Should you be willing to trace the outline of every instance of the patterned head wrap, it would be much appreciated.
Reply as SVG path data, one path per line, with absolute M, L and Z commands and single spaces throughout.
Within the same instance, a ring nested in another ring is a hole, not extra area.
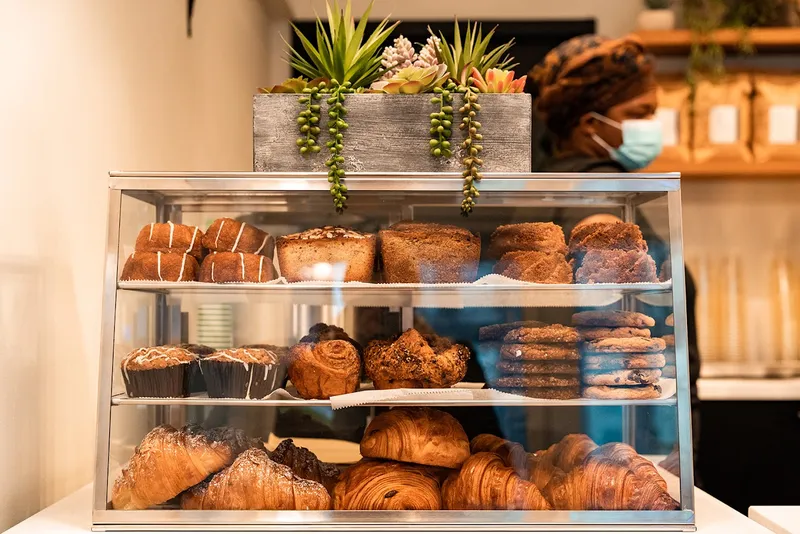
M 647 55 L 643 44 L 635 35 L 615 40 L 593 35 L 585 35 L 568 40 L 549 52 L 542 62 L 531 70 L 529 76 L 538 88 L 537 108 L 551 131 L 560 137 L 566 137 L 579 123 L 581 117 L 590 111 L 605 114 L 609 109 L 644 93 L 653 82 L 653 60 Z

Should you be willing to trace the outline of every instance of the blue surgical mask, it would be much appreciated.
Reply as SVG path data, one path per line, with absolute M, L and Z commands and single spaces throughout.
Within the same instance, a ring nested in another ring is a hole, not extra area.
M 620 123 L 597 113 L 591 113 L 594 117 L 622 131 L 623 143 L 619 148 L 614 148 L 596 134 L 592 134 L 593 139 L 608 152 L 610 157 L 621 164 L 627 171 L 634 171 L 642 169 L 651 164 L 661 153 L 663 148 L 662 127 L 658 121 L 653 119 L 631 120 L 626 120 Z

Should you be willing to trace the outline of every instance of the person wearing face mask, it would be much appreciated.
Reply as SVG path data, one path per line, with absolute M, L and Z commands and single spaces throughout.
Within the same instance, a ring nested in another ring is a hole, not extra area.
M 615 40 L 593 35 L 575 37 L 553 49 L 528 75 L 535 85 L 534 93 L 537 120 L 547 126 L 541 146 L 546 158 L 534 170 L 542 172 L 597 173 L 617 173 L 635 172 L 645 168 L 660 154 L 663 146 L 661 125 L 655 119 L 658 102 L 653 58 L 649 56 L 640 40 L 633 35 Z M 698 400 L 695 382 L 699 376 L 700 364 L 695 323 L 695 307 L 696 293 L 693 279 L 687 270 L 686 281 L 691 395 L 693 418 L 693 435 L 696 466 L 699 431 Z M 588 213 L 573 209 L 561 209 L 553 213 L 553 220 L 564 227 L 567 236 L 576 225 L 588 220 L 609 220 L 616 217 L 608 214 Z M 668 256 L 668 245 L 652 229 L 645 217 L 637 212 L 636 217 L 656 264 L 660 265 Z

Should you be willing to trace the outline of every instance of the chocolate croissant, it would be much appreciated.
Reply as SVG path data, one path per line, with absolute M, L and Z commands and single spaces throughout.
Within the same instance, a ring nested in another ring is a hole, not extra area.
M 256 449 L 249 449 L 237 457 L 231 466 L 184 493 L 181 498 L 181 508 L 185 510 L 329 510 L 331 503 L 330 496 L 324 486 L 316 482 L 300 478 L 289 467 L 272 461 L 264 450 Z
M 295 474 L 301 478 L 314 481 L 322 484 L 331 494 L 340 474 L 339 468 L 333 464 L 321 462 L 314 453 L 303 447 L 296 446 L 292 439 L 285 439 L 269 455 L 273 461 L 290 467 Z
M 489 452 L 480 452 L 469 457 L 459 472 L 451 474 L 442 486 L 442 501 L 444 509 L 453 510 L 547 510 L 551 507 L 534 484 L 519 477 L 512 468 L 506 466 L 499 455 Z
M 543 494 L 556 510 L 674 510 L 679 508 L 679 504 L 658 484 L 635 474 L 631 469 L 605 459 L 601 456 L 590 455 L 581 466 L 575 468 L 562 478 L 554 479 L 543 489 Z
M 359 384 L 361 360 L 355 346 L 350 342 L 338 339 L 315 342 L 303 342 L 292 347 L 289 354 L 288 374 L 299 395 L 305 399 L 328 399 L 332 396 L 355 392 Z
M 460 424 L 452 415 L 426 407 L 398 407 L 382 413 L 373 419 L 367 427 L 360 445 L 361 456 L 372 458 L 381 458 L 418 464 L 451 468 L 459 468 L 470 454 L 468 437 Z
M 201 482 L 210 475 L 230 465 L 239 454 L 250 447 L 258 446 L 259 441 L 248 439 L 242 431 L 224 427 L 212 429 L 207 431 L 196 425 L 190 425 L 178 430 L 167 424 L 151 430 L 137 448 L 127 467 L 123 469 L 112 490 L 112 506 L 118 510 L 140 510 L 162 503 L 176 496 L 185 490 Z
M 391 461 L 362 459 L 343 473 L 334 490 L 334 509 L 340 510 L 441 510 L 441 496 L 439 479 L 433 468 Z

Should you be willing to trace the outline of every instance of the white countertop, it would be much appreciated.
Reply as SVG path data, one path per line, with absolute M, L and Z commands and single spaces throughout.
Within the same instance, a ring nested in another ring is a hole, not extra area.
M 74 534 L 91 532 L 91 510 L 92 486 L 88 485 L 7 531 L 7 534 Z M 697 533 L 704 534 L 768 534 L 770 531 L 752 521 L 701 490 L 695 490 Z M 669 485 L 678 480 L 673 477 L 668 481 Z M 285 534 L 293 534 L 288 531 L 281 531 Z
M 758 401 L 783 401 L 800 400 L 800 378 L 700 378 L 697 383 L 698 389 L 698 397 L 703 401 L 731 400 Z
M 749 517 L 754 521 L 767 528 L 777 534 L 800 534 L 800 506 L 751 506 L 749 509 Z

